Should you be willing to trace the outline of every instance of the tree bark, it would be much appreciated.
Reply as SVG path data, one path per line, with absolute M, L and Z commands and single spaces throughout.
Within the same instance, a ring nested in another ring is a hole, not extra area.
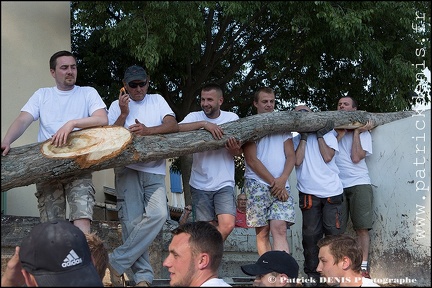
M 235 137 L 243 143 L 259 139 L 266 135 L 277 132 L 315 132 L 324 126 L 328 120 L 334 121 L 335 126 L 348 125 L 355 123 L 365 124 L 369 120 L 373 120 L 375 126 L 381 125 L 412 116 L 417 112 L 413 111 L 406 111 L 386 113 L 371 113 L 363 111 L 333 111 L 306 113 L 291 111 L 267 113 L 254 115 L 221 125 L 225 134 L 224 138 L 216 141 L 208 131 L 203 130 L 146 136 L 137 136 L 131 135 L 130 139 L 124 136 L 124 130 L 121 140 L 108 142 L 105 149 L 98 147 L 97 156 L 93 156 L 94 152 L 74 155 L 70 153 L 65 157 L 57 155 L 55 149 L 49 149 L 51 154 L 48 158 L 42 148 L 47 146 L 46 142 L 38 143 L 12 148 L 6 156 L 2 156 L 1 167 L 1 192 L 14 188 L 51 180 L 57 178 L 67 178 L 91 171 L 96 171 L 123 166 L 134 163 L 172 158 L 199 152 L 223 148 L 228 137 Z M 87 131 L 103 131 L 114 126 L 106 126 L 104 127 L 91 128 Z M 80 137 L 86 133 L 86 129 L 71 133 L 81 133 Z M 68 149 L 73 151 L 73 145 L 69 145 Z M 106 149 L 109 153 L 105 155 L 102 150 Z M 115 127 L 119 129 L 126 129 L 122 127 Z M 102 152 L 103 157 L 99 157 Z

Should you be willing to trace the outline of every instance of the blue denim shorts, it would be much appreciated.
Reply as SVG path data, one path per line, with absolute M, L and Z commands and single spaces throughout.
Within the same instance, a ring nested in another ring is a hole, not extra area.
M 212 221 L 217 220 L 217 215 L 224 214 L 236 215 L 236 201 L 235 197 L 234 188 L 230 186 L 225 186 L 218 190 L 214 191 L 208 191 L 200 190 L 190 186 L 194 215 L 194 221 L 205 221 L 209 222 Z

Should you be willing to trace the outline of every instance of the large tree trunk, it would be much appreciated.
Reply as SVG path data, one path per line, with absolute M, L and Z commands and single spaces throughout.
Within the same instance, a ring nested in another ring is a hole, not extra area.
M 415 115 L 415 111 L 406 111 L 387 113 L 371 113 L 363 111 L 336 111 L 305 113 L 290 111 L 258 114 L 221 125 L 225 133 L 225 137 L 221 140 L 215 140 L 209 132 L 204 130 L 147 136 L 132 136 L 125 128 L 108 126 L 86 129 L 72 133 L 68 140 L 69 145 L 62 149 L 57 149 L 49 145 L 49 142 L 38 143 L 12 148 L 7 156 L 2 156 L 1 167 L 1 191 L 3 192 L 15 187 L 19 187 L 50 180 L 56 178 L 66 178 L 79 175 L 85 172 L 102 170 L 139 162 L 171 158 L 208 150 L 212 150 L 224 147 L 227 138 L 233 136 L 242 142 L 259 139 L 268 134 L 276 132 L 313 132 L 323 127 L 328 120 L 334 121 L 335 126 L 358 124 L 364 124 L 369 120 L 373 120 L 376 126 L 380 125 Z M 108 135 L 104 143 L 99 143 L 104 135 Z

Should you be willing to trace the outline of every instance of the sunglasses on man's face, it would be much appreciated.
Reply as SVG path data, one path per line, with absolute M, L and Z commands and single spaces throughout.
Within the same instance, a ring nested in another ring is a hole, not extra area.
M 143 81 L 145 82 L 129 82 L 128 85 L 130 88 L 137 88 L 138 86 L 143 87 L 146 85 L 147 85 L 147 81 Z

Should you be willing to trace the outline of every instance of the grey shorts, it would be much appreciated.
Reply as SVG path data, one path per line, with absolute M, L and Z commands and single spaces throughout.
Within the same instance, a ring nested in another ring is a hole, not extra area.
M 348 223 L 347 222 L 350 216 L 353 226 L 353 230 L 362 229 L 372 229 L 373 219 L 372 220 L 373 212 L 372 204 L 373 200 L 373 192 L 371 184 L 365 184 L 363 185 L 358 185 L 350 187 L 344 188 L 344 192 L 343 211 L 342 215 L 344 223 Z
M 92 174 L 90 173 L 84 175 L 79 178 L 55 180 L 36 184 L 36 191 L 35 195 L 38 201 L 38 207 L 40 214 L 40 221 L 45 222 L 49 220 L 66 219 L 66 199 L 68 203 L 70 212 L 68 220 L 73 221 L 79 219 L 88 219 L 92 220 L 93 213 L 93 209 L 95 202 L 95 190 L 92 181 Z
M 284 202 L 271 195 L 269 186 L 253 179 L 245 179 L 244 189 L 247 196 L 247 206 L 246 211 L 247 225 L 251 227 L 262 227 L 268 225 L 270 220 L 283 220 L 287 222 L 287 226 L 292 226 L 295 222 L 295 214 L 294 201 L 288 186 L 287 188 L 289 195 L 288 200 Z
M 222 187 L 221 189 L 214 191 L 208 191 L 200 190 L 190 186 L 193 208 L 193 213 L 194 221 L 206 221 L 208 222 L 217 220 L 217 215 L 224 214 L 228 214 L 236 216 L 236 203 L 234 189 L 233 187 L 229 186 Z

